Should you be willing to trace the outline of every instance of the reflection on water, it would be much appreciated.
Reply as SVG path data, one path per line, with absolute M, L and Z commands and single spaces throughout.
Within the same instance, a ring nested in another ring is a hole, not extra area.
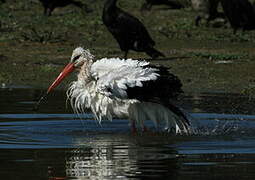
M 138 142 L 132 141 L 130 137 L 115 137 L 111 136 L 108 136 L 100 138 L 96 141 L 89 145 L 92 148 L 80 148 L 69 152 L 66 161 L 66 172 L 67 176 L 77 177 L 81 178 L 84 177 L 88 177 L 91 179 L 114 179 L 118 178 L 122 179 L 126 179 L 150 176 L 157 177 L 166 177 L 172 174 L 172 170 L 169 171 L 167 167 L 159 166 L 157 165 L 165 161 L 170 162 L 176 162 L 176 151 L 170 148 L 159 148 L 155 146 L 142 147 L 138 146 Z M 171 163 L 169 163 L 168 167 L 174 165 Z
M 130 134 L 127 120 L 115 120 L 111 122 L 107 121 L 100 125 L 94 120 L 91 114 L 80 116 L 73 114 L 71 108 L 65 103 L 65 92 L 57 92 L 48 97 L 41 105 L 39 111 L 34 111 L 33 108 L 39 96 L 44 92 L 40 90 L 16 88 L 12 89 L 0 89 L 0 175 L 1 179 L 20 179 L 24 180 L 45 179 L 77 179 L 106 180 L 125 179 L 131 180 L 150 179 L 221 179 L 225 178 L 240 179 L 255 179 L 255 129 L 254 102 L 245 96 L 218 94 L 207 94 L 186 96 L 180 106 L 188 110 L 191 114 L 195 133 L 190 136 L 172 136 L 168 134 L 151 132 L 134 135 Z

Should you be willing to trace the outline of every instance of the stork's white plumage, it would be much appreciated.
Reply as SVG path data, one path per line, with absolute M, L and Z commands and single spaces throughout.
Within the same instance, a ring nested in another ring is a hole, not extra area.
M 172 74 L 168 72 L 167 68 L 161 67 L 156 67 L 149 65 L 149 62 L 128 59 L 110 58 L 109 59 L 105 58 L 95 61 L 93 55 L 88 50 L 78 47 L 73 52 L 70 63 L 68 64 L 49 88 L 47 92 L 49 93 L 54 88 L 71 72 L 77 68 L 79 72 L 77 81 L 72 82 L 67 92 L 68 99 L 70 99 L 73 108 L 76 112 L 81 113 L 87 109 L 91 110 L 99 122 L 103 119 L 111 120 L 114 118 L 128 118 L 130 121 L 134 131 L 135 125 L 139 125 L 143 129 L 145 128 L 144 121 L 149 120 L 154 121 L 156 125 L 164 125 L 167 130 L 182 134 L 186 134 L 190 132 L 190 124 L 185 114 L 178 108 L 172 104 L 169 100 L 175 97 L 181 92 L 180 88 L 181 84 L 178 78 Z

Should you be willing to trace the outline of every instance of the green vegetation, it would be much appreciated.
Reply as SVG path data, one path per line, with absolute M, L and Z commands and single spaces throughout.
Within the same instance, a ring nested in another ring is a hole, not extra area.
M 55 31 L 46 29 L 44 30 L 34 29 L 36 28 L 31 27 L 31 29 L 24 32 L 23 32 L 21 36 L 22 36 L 24 41 L 29 41 L 33 42 L 46 43 L 60 42 L 65 40 L 65 34 L 63 31 L 62 33 L 56 32 Z
M 206 52 L 192 52 L 191 55 L 195 57 L 199 57 L 204 58 L 211 60 L 237 60 L 242 59 L 248 56 L 246 55 L 248 54 L 243 55 L 239 54 L 213 54 Z
M 100 0 L 90 1 L 89 8 L 93 9 L 92 13 L 86 14 L 83 10 L 73 6 L 69 6 L 55 9 L 51 17 L 47 17 L 43 16 L 43 9 L 38 0 L 20 0 L 18 1 L 8 1 L 0 6 L 0 72 L 0 83 L 13 84 L 23 84 L 46 88 L 51 82 L 66 63 L 69 61 L 72 50 L 79 45 L 89 49 L 95 54 L 97 58 L 106 57 L 122 57 L 123 53 L 119 49 L 118 45 L 101 21 L 102 11 L 104 1 Z M 243 32 L 239 31 L 235 36 L 229 25 L 217 21 L 213 22 L 208 26 L 204 23 L 199 27 L 195 27 L 194 20 L 196 13 L 189 7 L 179 10 L 166 10 L 164 6 L 154 6 L 150 12 L 141 13 L 140 10 L 143 0 L 131 1 L 119 0 L 118 5 L 123 9 L 129 12 L 140 19 L 147 28 L 152 37 L 156 43 L 156 48 L 165 54 L 167 58 L 162 60 L 152 60 L 143 53 L 130 52 L 129 57 L 134 58 L 148 59 L 155 64 L 161 64 L 171 67 L 171 71 L 181 78 L 184 86 L 184 91 L 189 92 L 210 92 L 214 91 L 239 93 L 244 92 L 254 92 L 248 90 L 253 88 L 254 71 L 255 63 L 254 59 L 255 55 L 254 47 L 255 37 L 255 31 Z M 230 63 L 214 63 L 219 60 L 224 61 L 233 61 Z M 7 58 L 1 58 L 3 56 Z

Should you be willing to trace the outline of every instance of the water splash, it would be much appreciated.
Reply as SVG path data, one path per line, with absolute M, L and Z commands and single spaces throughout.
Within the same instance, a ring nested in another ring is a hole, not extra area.
M 46 100 L 46 96 L 47 98 L 48 93 L 44 93 L 40 98 L 35 105 L 33 109 L 33 111 L 38 111 L 39 109 L 39 107 L 41 103 L 45 98 Z
M 194 118 L 192 122 L 193 132 L 195 136 L 222 136 L 227 135 L 236 136 L 240 136 L 240 134 L 249 136 L 253 134 L 254 136 L 255 134 L 254 132 L 255 128 L 255 116 L 251 115 L 247 115 L 227 114 L 217 114 L 202 113 L 198 114 L 193 114 Z M 250 133 L 253 132 L 252 134 Z

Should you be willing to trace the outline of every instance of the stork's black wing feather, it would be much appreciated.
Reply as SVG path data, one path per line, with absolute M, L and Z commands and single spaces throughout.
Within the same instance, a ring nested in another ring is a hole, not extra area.
M 152 102 L 158 102 L 166 104 L 168 103 L 170 99 L 175 99 L 177 98 L 179 94 L 183 93 L 182 88 L 181 90 L 182 84 L 179 78 L 173 74 L 168 71 L 168 68 L 161 66 L 154 66 L 150 65 L 150 67 L 156 68 L 160 71 L 156 72 L 160 75 L 156 80 L 146 81 L 142 82 L 143 86 L 141 87 L 128 87 L 127 92 L 129 98 L 133 99 L 137 99 L 141 101 Z
M 171 100 L 175 99 L 183 92 L 181 88 L 182 84 L 179 78 L 173 74 L 168 71 L 168 68 L 161 66 L 157 67 L 153 66 L 149 66 L 155 68 L 159 69 L 159 70 L 158 74 L 161 75 L 157 78 L 159 79 L 148 81 L 144 81 L 142 87 L 128 87 L 127 91 L 128 97 L 132 99 L 136 99 L 140 101 L 147 102 L 159 103 L 167 107 L 174 113 L 178 116 L 184 119 L 188 126 L 190 123 L 185 113 L 172 103 Z

